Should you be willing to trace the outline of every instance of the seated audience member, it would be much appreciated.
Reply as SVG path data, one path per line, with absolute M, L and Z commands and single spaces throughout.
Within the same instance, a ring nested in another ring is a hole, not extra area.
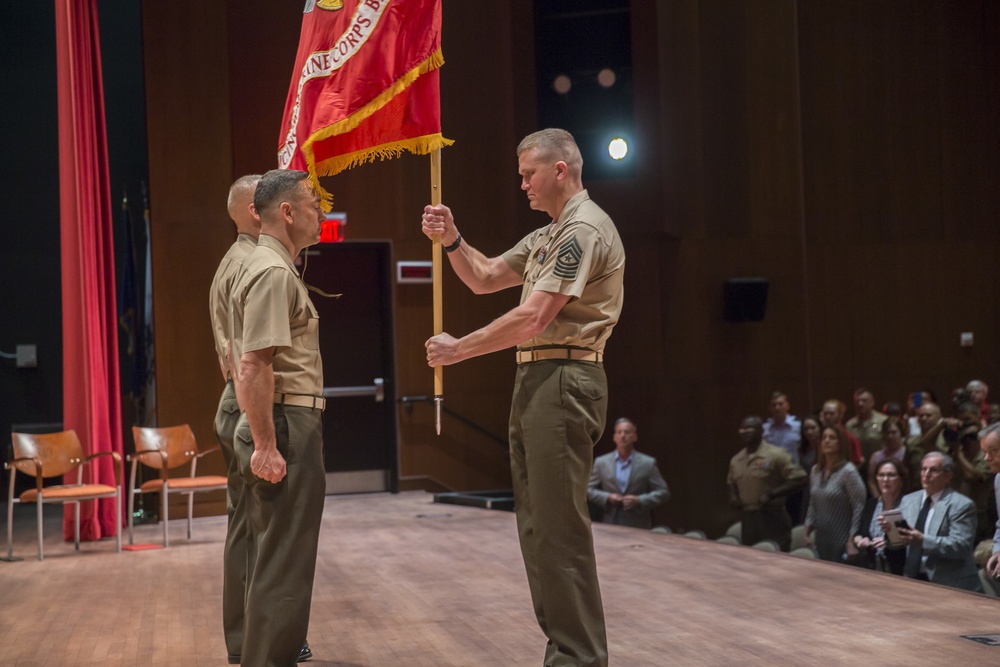
M 854 392 L 853 399 L 855 411 L 855 415 L 845 423 L 847 430 L 858 438 L 861 446 L 862 455 L 865 462 L 869 461 L 874 452 L 882 447 L 881 427 L 886 418 L 886 415 L 874 409 L 875 401 L 873 394 L 865 388 L 859 388 Z
M 952 488 L 972 500 L 976 507 L 977 521 L 976 543 L 992 534 L 991 527 L 987 517 L 993 489 L 993 477 L 980 445 L 979 438 L 980 427 L 975 424 L 968 424 L 963 427 L 955 441 L 951 442 L 948 453 L 956 463 L 955 471 L 951 483 Z
M 800 424 L 797 418 L 789 414 L 790 404 L 786 395 L 782 392 L 776 391 L 772 395 L 769 407 L 770 417 L 763 423 L 763 437 L 764 441 L 782 448 L 791 454 L 793 462 L 798 463 L 798 450 L 800 442 Z
M 636 425 L 629 418 L 621 418 L 616 421 L 613 437 L 617 450 L 595 458 L 588 489 L 588 500 L 603 511 L 602 522 L 647 529 L 652 527 L 651 510 L 665 504 L 671 495 L 654 458 L 634 449 L 638 439 Z
M 988 404 L 986 414 L 986 418 L 987 426 L 1000 423 L 1000 404 L 993 403 L 995 404 Z
M 739 429 L 739 435 L 744 447 L 731 460 L 727 479 L 732 507 L 741 510 L 742 534 L 742 544 L 751 545 L 764 540 L 774 540 L 783 551 L 789 551 L 791 538 L 791 519 L 785 506 L 785 496 L 806 483 L 806 473 L 801 467 L 793 462 L 788 452 L 776 446 L 763 441 L 761 419 L 752 416 L 744 418 Z
M 985 459 L 994 475 L 994 498 L 999 516 L 1000 514 L 1000 425 L 994 424 L 983 430 L 980 435 L 980 446 Z M 995 590 L 1000 594 L 1000 551 L 1000 518 L 995 525 L 993 540 L 992 553 L 985 567 L 987 573 L 993 580 Z
M 858 532 L 861 514 L 866 498 L 865 485 L 855 467 L 848 460 L 848 440 L 846 431 L 842 427 L 825 426 L 821 435 L 820 454 L 810 473 L 810 496 L 805 527 L 806 542 L 815 546 L 820 558 L 827 561 L 841 562 L 844 558 L 851 536 Z
M 980 419 L 984 426 L 986 423 L 986 414 L 988 406 L 987 398 L 988 396 L 988 386 L 980 380 L 972 380 L 966 386 L 966 390 L 969 394 L 970 402 L 977 406 L 980 412 Z
M 907 470 L 905 465 L 895 458 L 888 458 L 876 465 L 876 478 L 878 486 L 878 493 L 866 501 L 862 514 L 858 532 L 853 537 L 853 545 L 858 553 L 858 565 L 902 576 L 904 569 L 906 552 L 905 548 L 893 547 L 887 543 L 884 530 L 878 520 L 881 514 L 886 510 L 898 508 L 906 485 Z
M 798 460 L 799 464 L 807 474 L 815 463 L 819 449 L 822 426 L 818 417 L 814 415 L 808 415 L 801 420 L 800 435 L 800 443 L 798 449 Z M 808 506 L 809 490 L 809 483 L 805 483 L 799 489 L 788 494 L 786 504 L 790 516 L 794 525 L 804 524 L 806 510 Z
M 842 422 L 846 409 L 845 404 L 837 399 L 830 399 L 824 403 L 819 414 L 820 420 L 824 427 L 830 426 L 843 428 Z M 858 465 L 862 464 L 863 455 L 859 439 L 852 433 L 846 430 L 844 431 L 848 438 L 849 454 L 848 458 L 853 464 Z
M 975 545 L 976 519 L 975 507 L 971 500 L 949 487 L 955 468 L 954 459 L 942 452 L 929 452 L 923 459 L 921 469 L 922 490 L 905 495 L 900 504 L 900 509 L 910 528 L 900 528 L 899 532 L 907 548 L 904 570 L 905 576 L 972 591 L 983 592 L 973 554 Z M 884 531 L 888 528 L 884 518 L 880 522 Z
M 869 459 L 867 479 L 868 488 L 872 498 L 877 498 L 880 493 L 875 474 L 879 464 L 886 459 L 894 459 L 902 465 L 907 466 L 906 453 L 906 448 L 903 442 L 903 433 L 904 425 L 898 417 L 889 417 L 882 424 L 882 433 L 883 447 L 872 454 Z

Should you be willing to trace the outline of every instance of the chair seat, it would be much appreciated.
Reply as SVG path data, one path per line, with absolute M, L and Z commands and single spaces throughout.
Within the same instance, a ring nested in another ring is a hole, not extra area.
M 212 488 L 225 489 L 228 481 L 226 477 L 214 475 L 206 475 L 208 476 L 188 477 L 178 477 L 169 479 L 169 488 L 172 490 L 189 489 L 200 490 L 207 490 Z M 143 483 L 140 488 L 141 492 L 146 492 L 159 491 L 163 485 L 163 480 L 159 479 L 155 479 Z
M 88 499 L 100 497 L 114 497 L 117 492 L 115 488 L 107 485 L 99 484 L 85 484 L 81 485 L 49 486 L 43 489 L 42 497 L 43 501 L 57 499 L 63 501 L 74 499 Z M 33 503 L 38 501 L 38 489 L 31 489 L 22 493 L 19 497 L 21 503 Z

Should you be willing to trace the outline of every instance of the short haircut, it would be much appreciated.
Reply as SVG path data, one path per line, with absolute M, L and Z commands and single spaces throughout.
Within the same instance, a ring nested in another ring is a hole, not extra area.
M 971 380 L 965 387 L 967 391 L 971 391 L 975 388 L 979 388 L 988 391 L 988 387 L 983 381 L 979 380 Z
M 619 417 L 615 422 L 615 428 L 620 424 L 625 423 L 629 424 L 634 428 L 632 429 L 637 431 L 637 427 L 634 421 L 627 417 Z
M 996 435 L 1000 438 L 1000 422 L 998 422 L 985 427 L 979 432 L 978 436 L 981 441 L 987 437 L 991 435 Z
M 780 398 L 784 398 L 787 400 L 788 398 L 786 393 L 782 391 L 774 391 L 771 396 L 772 401 L 776 400 Z
M 259 215 L 282 200 L 287 200 L 299 194 L 299 184 L 310 176 L 305 171 L 273 169 L 263 175 L 257 185 L 254 196 L 254 205 Z
M 254 193 L 261 178 L 260 174 L 249 174 L 239 178 L 231 185 L 228 196 L 227 207 L 231 207 L 239 197 L 247 193 Z
M 565 162 L 572 172 L 578 176 L 582 173 L 583 159 L 576 141 L 568 131 L 556 128 L 547 128 L 528 135 L 518 145 L 516 153 L 519 158 L 527 150 L 534 150 L 547 158 Z
M 954 473 L 955 469 L 955 463 L 953 458 L 949 455 L 940 451 L 931 451 L 924 455 L 921 461 L 926 461 L 926 459 L 933 456 L 939 456 L 942 460 L 942 470 L 945 472 Z

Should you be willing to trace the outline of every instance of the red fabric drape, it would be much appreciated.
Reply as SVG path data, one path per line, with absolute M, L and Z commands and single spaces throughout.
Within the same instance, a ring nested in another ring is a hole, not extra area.
M 58 84 L 59 158 L 63 338 L 64 428 L 75 429 L 87 454 L 105 450 L 123 454 L 118 361 L 113 238 L 99 36 L 97 0 L 55 0 Z M 81 539 L 92 540 L 115 535 L 122 525 L 122 516 L 116 516 L 113 498 L 81 504 Z M 114 466 L 110 457 L 100 457 L 85 482 L 115 484 Z M 71 504 L 64 514 L 64 538 L 73 538 L 73 517 Z M 76 482 L 75 475 L 65 481 Z

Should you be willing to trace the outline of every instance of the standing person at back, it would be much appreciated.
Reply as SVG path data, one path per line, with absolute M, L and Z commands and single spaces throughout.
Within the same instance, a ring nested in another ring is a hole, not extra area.
M 616 450 L 595 459 L 588 490 L 588 500 L 603 510 L 603 523 L 614 524 L 648 529 L 652 527 L 652 510 L 665 504 L 670 496 L 667 485 L 658 469 L 656 459 L 636 450 L 635 445 L 638 438 L 636 425 L 630 419 L 622 417 L 616 421 L 613 436 Z
M 763 437 L 764 441 L 782 448 L 789 453 L 794 463 L 799 464 L 799 449 L 801 442 L 801 424 L 795 416 L 790 414 L 790 404 L 786 394 L 780 391 L 776 391 L 772 394 L 769 406 L 770 417 L 763 423 Z
M 322 435 L 323 371 L 319 348 L 318 316 L 293 262 L 302 249 L 318 243 L 323 216 L 319 197 L 304 171 L 271 170 L 262 177 L 254 194 L 254 206 L 261 219 L 261 232 L 256 249 L 244 260 L 233 295 L 231 323 L 233 358 L 237 365 L 236 392 L 244 414 L 237 425 L 233 447 L 242 478 L 247 509 L 249 548 L 241 665 L 259 667 L 288 667 L 298 660 L 306 639 L 325 490 Z
M 886 415 L 874 409 L 875 403 L 874 394 L 865 388 L 858 388 L 853 395 L 853 400 L 856 414 L 846 422 L 846 429 L 857 438 L 861 446 L 863 459 L 866 463 L 870 461 L 873 454 L 881 449 L 883 444 L 881 428 L 887 417 Z
M 527 136 L 516 149 L 521 185 L 532 209 L 545 212 L 552 220 L 523 239 L 501 256 L 490 258 L 469 245 L 457 229 L 451 210 L 443 204 L 424 208 L 422 231 L 429 237 L 439 234 L 453 270 L 474 293 L 490 293 L 522 284 L 520 305 L 478 330 L 457 339 L 444 332 L 425 342 L 429 366 L 447 365 L 517 345 L 517 367 L 509 426 L 511 466 L 520 543 L 536 617 L 548 640 L 543 663 L 546 667 L 605 667 L 608 662 L 606 631 L 587 503 L 587 488 L 593 465 L 593 449 L 605 429 L 608 386 L 603 365 L 604 348 L 622 309 L 625 254 L 613 220 L 590 199 L 582 184 L 582 158 L 574 138 L 564 130 L 546 129 Z

